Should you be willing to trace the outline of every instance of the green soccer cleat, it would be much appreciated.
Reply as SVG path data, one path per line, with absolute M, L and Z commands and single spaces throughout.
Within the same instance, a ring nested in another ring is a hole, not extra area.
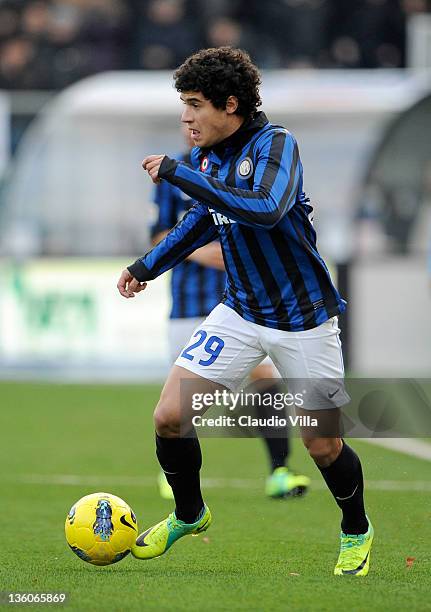
M 205 505 L 198 520 L 194 523 L 188 524 L 176 518 L 175 512 L 171 513 L 167 518 L 147 530 L 139 536 L 131 549 L 132 555 L 138 559 L 151 559 L 159 556 L 165 553 L 172 545 L 176 541 L 180 538 L 186 535 L 197 535 L 207 530 L 212 522 L 212 517 L 209 508 Z
M 368 574 L 370 561 L 370 552 L 374 535 L 374 528 L 369 520 L 369 526 L 368 530 L 365 534 L 355 535 L 351 535 L 341 532 L 341 543 L 339 557 L 334 570 L 334 575 L 346 575 L 365 576 Z
M 275 469 L 273 473 L 267 478 L 265 490 L 267 496 L 274 498 L 282 498 L 292 496 L 300 496 L 305 494 L 310 484 L 310 479 L 303 475 L 298 475 L 289 471 L 287 467 L 280 467 Z
M 157 479 L 158 483 L 159 491 L 160 496 L 164 499 L 170 500 L 174 499 L 173 491 L 167 480 L 164 472 L 160 471 Z

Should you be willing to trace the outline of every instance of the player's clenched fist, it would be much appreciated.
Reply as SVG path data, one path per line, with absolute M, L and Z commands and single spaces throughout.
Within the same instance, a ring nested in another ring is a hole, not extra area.
M 142 163 L 142 167 L 146 170 L 154 183 L 160 183 L 160 179 L 158 175 L 159 169 L 162 162 L 165 156 L 166 155 L 150 155 L 145 158 Z
M 117 288 L 119 292 L 123 297 L 128 298 L 133 298 L 137 292 L 138 293 L 146 288 L 147 284 L 146 282 L 140 282 L 131 275 L 129 271 L 127 269 L 123 270 L 123 271 L 117 284 Z

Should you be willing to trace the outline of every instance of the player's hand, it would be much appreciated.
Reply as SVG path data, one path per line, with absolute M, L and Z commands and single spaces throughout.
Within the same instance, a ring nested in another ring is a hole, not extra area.
M 128 298 L 133 298 L 137 292 L 138 293 L 146 288 L 147 284 L 146 282 L 140 282 L 131 275 L 129 271 L 126 268 L 121 274 L 120 278 L 117 284 L 117 288 L 119 292 L 123 297 Z
M 159 169 L 162 162 L 165 156 L 166 155 L 150 155 L 145 158 L 142 163 L 142 167 L 147 171 L 153 182 L 156 184 L 162 182 L 158 175 Z

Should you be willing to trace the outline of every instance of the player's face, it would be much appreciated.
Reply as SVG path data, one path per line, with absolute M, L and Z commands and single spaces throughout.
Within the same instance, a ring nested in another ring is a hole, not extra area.
M 218 109 L 214 107 L 211 101 L 207 99 L 199 92 L 182 92 L 180 97 L 185 106 L 181 118 L 182 123 L 187 126 L 195 146 L 204 147 L 210 147 L 220 142 L 229 136 L 237 128 L 238 116 L 234 114 L 238 104 L 237 99 L 232 96 L 227 100 L 226 109 Z

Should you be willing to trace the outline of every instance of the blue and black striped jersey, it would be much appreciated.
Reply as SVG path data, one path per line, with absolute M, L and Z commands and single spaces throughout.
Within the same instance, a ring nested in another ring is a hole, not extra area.
M 203 266 L 187 259 L 173 268 L 171 280 L 171 295 L 172 299 L 170 319 L 200 317 L 207 316 L 216 305 L 221 301 L 226 282 L 226 275 L 224 271 Z M 162 232 L 171 230 L 178 222 L 182 216 L 193 204 L 193 200 L 174 185 L 163 180 L 155 189 L 154 201 L 157 206 L 158 212 L 157 221 L 151 228 L 151 238 Z M 179 156 L 182 161 L 190 163 L 190 154 Z
M 197 248 L 219 237 L 221 242 L 228 280 L 223 302 L 247 320 L 268 327 L 290 331 L 298 331 L 313 328 L 345 310 L 345 301 L 341 299 L 331 280 L 328 270 L 317 249 L 316 234 L 311 221 L 312 208 L 303 190 L 303 170 L 296 141 L 286 129 L 269 123 L 264 113 L 259 112 L 230 137 L 209 150 L 192 149 L 191 165 L 165 157 L 160 167 L 159 176 L 182 190 L 199 203 L 193 206 L 163 241 L 128 269 L 140 281 L 151 280 L 182 261 Z

